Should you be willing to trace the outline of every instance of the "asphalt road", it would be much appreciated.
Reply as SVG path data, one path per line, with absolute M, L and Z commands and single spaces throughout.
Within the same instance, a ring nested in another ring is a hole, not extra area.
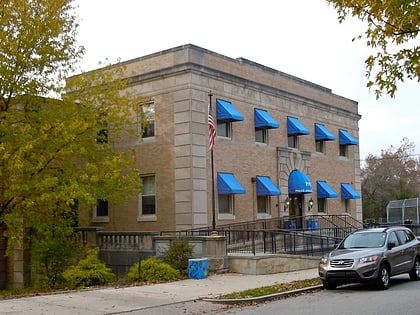
M 210 314 L 231 314 L 252 315 L 257 314 L 272 315 L 277 314 L 312 315 L 374 315 L 405 314 L 416 315 L 420 314 L 420 281 L 410 281 L 408 275 L 402 275 L 391 279 L 391 288 L 387 290 L 383 291 L 367 285 L 348 285 L 339 287 L 335 290 L 328 291 L 324 290 L 313 293 L 308 293 L 284 299 L 248 306 L 243 306 L 226 309 L 213 310 L 209 309 Z M 187 312 L 183 314 L 199 314 Z

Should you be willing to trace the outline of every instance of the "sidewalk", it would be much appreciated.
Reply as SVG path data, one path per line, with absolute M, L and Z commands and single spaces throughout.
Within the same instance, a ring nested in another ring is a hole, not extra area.
M 0 314 L 54 314 L 67 315 L 82 314 L 86 315 L 101 314 L 112 314 L 137 310 L 153 307 L 195 300 L 203 298 L 213 298 L 220 295 L 274 284 L 314 278 L 318 276 L 317 268 L 298 271 L 265 275 L 248 275 L 231 273 L 214 275 L 204 279 L 189 279 L 167 283 L 121 288 L 110 288 L 32 297 L 7 300 L 0 301 Z

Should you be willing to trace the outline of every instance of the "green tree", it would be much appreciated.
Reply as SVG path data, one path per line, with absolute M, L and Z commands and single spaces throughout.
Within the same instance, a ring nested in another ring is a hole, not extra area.
M 361 170 L 362 177 L 363 215 L 366 218 L 373 218 L 377 219 L 385 217 L 387 204 L 392 200 L 406 199 L 420 195 L 420 160 L 414 153 L 415 145 L 406 138 L 404 138 L 401 143 L 400 147 L 396 149 L 393 147 L 382 151 L 380 156 L 369 155 L 365 161 L 365 165 Z
M 114 203 L 119 203 L 139 190 L 138 170 L 134 167 L 135 153 L 120 140 L 138 136 L 130 132 L 137 132 L 136 109 L 141 99 L 127 91 L 128 82 L 121 79 L 124 69 L 121 65 L 107 66 L 99 70 L 77 75 L 65 82 L 70 73 L 75 73 L 77 64 L 84 53 L 83 47 L 79 47 L 76 40 L 77 28 L 77 17 L 71 0 L 9 0 L 0 2 L 0 115 L 0 223 L 10 245 L 14 242 L 23 240 L 23 227 L 32 227 L 39 242 L 53 244 L 58 235 L 62 241 L 68 238 L 81 211 L 88 210 L 101 199 Z
M 364 34 L 357 37 L 360 39 L 364 37 L 367 41 L 367 45 L 376 50 L 376 54 L 372 54 L 365 60 L 368 80 L 367 87 L 373 87 L 377 98 L 381 96 L 384 91 L 390 96 L 394 97 L 397 90 L 397 84 L 406 78 L 420 81 L 420 47 L 417 40 L 420 29 L 420 0 L 326 0 L 337 10 L 340 23 L 344 21 L 348 16 L 353 16 L 358 18 L 363 21 L 367 21 L 367 29 Z

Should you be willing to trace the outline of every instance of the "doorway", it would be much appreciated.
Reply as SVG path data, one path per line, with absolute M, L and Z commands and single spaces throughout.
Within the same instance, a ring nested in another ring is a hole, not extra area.
M 303 202 L 304 194 L 290 194 L 289 196 L 290 200 L 289 209 L 289 215 L 291 220 L 295 220 L 296 224 L 296 228 L 301 229 L 299 228 L 303 228 Z

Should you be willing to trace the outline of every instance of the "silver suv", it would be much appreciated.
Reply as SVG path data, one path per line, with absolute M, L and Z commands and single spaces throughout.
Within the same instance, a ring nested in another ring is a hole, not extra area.
M 340 284 L 349 283 L 372 282 L 376 283 L 381 289 L 389 289 L 390 277 L 396 275 L 404 273 L 408 273 L 411 280 L 420 280 L 420 242 L 411 230 L 405 227 L 389 227 L 387 228 L 378 228 L 358 230 L 346 236 L 341 242 L 336 249 L 321 258 L 319 266 L 319 276 L 323 283 L 325 289 L 334 289 Z

